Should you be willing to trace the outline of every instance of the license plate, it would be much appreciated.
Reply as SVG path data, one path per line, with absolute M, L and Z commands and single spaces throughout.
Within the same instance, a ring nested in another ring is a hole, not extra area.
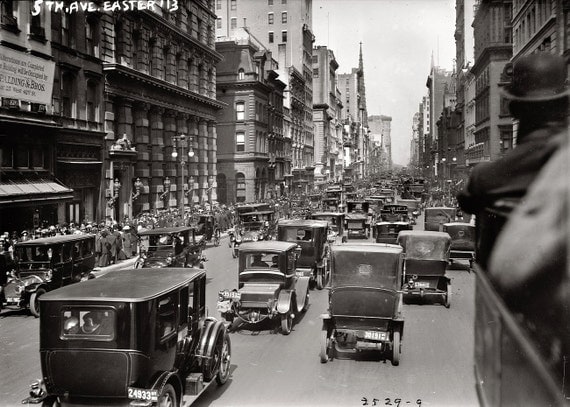
M 128 387 L 128 399 L 144 400 L 151 401 L 155 402 L 158 401 L 158 390 L 151 390 Z
M 298 271 L 295 273 L 297 277 L 303 277 L 305 275 L 304 272 L 300 271 Z
M 8 297 L 7 299 L 7 303 L 19 303 L 20 299 L 19 297 Z
M 241 298 L 241 293 L 237 291 L 232 291 L 226 290 L 220 292 L 220 296 L 225 299 L 240 300 Z
M 421 288 L 429 288 L 430 286 L 429 282 L 420 282 L 416 281 L 415 284 L 416 287 Z
M 385 340 L 386 338 L 386 334 L 385 332 L 373 331 L 365 331 L 364 333 L 364 337 L 365 339 L 376 340 Z

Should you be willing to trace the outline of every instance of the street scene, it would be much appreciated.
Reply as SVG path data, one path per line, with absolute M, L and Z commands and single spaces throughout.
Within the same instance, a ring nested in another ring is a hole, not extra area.
M 0 367 L 0 406 L 381 406 L 566 406 L 570 400 L 568 298 L 569 98 L 570 8 L 565 0 L 350 0 L 230 0 L 86 1 L 0 0 Z

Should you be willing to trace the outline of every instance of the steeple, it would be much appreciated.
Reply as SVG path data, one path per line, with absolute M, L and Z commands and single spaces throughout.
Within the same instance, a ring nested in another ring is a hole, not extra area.
M 358 93 L 360 97 L 360 104 L 359 108 L 363 111 L 363 115 L 362 120 L 365 126 L 367 126 L 367 118 L 366 99 L 364 78 L 363 59 L 362 46 L 362 42 L 360 42 L 359 60 L 358 73 Z
M 362 42 L 360 42 L 359 61 L 359 75 L 363 75 L 363 64 L 362 47 Z

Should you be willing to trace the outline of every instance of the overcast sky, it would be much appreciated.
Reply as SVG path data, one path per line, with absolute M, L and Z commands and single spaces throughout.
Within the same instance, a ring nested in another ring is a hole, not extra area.
M 426 82 L 429 72 L 432 53 L 437 66 L 452 70 L 455 53 L 454 34 L 455 26 L 455 0 L 313 0 L 313 32 L 315 36 L 315 46 L 324 45 L 331 48 L 339 65 L 337 73 L 349 73 L 353 67 L 358 67 L 359 43 L 362 42 L 367 109 L 369 115 L 386 115 L 392 117 L 392 158 L 395 163 L 408 165 L 413 115 L 417 111 L 421 98 L 427 94 Z

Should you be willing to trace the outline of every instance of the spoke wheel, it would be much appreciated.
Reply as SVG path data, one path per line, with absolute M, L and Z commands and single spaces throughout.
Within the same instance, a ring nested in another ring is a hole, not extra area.
M 231 343 L 229 335 L 226 332 L 223 336 L 220 357 L 220 364 L 218 373 L 216 377 L 216 380 L 219 385 L 222 385 L 226 383 L 228 379 L 230 374 L 231 356 Z
M 397 366 L 399 365 L 400 359 L 401 349 L 400 336 L 400 332 L 396 330 L 396 331 L 393 332 L 392 353 L 392 365 Z
M 166 384 L 162 390 L 158 398 L 157 407 L 173 407 L 178 406 L 176 394 L 174 389 L 172 385 Z
M 452 295 L 452 291 L 451 284 L 447 284 L 446 292 L 445 297 L 445 302 L 444 304 L 446 308 L 450 308 Z
M 31 294 L 29 302 L 29 306 L 31 314 L 36 317 L 36 318 L 40 316 L 40 305 L 39 300 L 40 296 L 47 292 L 46 291 L 46 290 L 40 287 L 37 291 Z
M 324 286 L 324 272 L 322 269 L 318 269 L 317 271 L 316 282 L 316 287 L 318 290 L 322 290 Z
M 323 329 L 321 332 L 320 341 L 320 359 L 321 363 L 327 363 L 329 359 L 329 354 L 328 349 L 329 351 L 330 340 L 327 329 Z
M 292 329 L 293 322 L 293 318 L 291 312 L 291 310 L 290 310 L 284 314 L 281 315 L 281 331 L 283 335 L 289 335 Z

